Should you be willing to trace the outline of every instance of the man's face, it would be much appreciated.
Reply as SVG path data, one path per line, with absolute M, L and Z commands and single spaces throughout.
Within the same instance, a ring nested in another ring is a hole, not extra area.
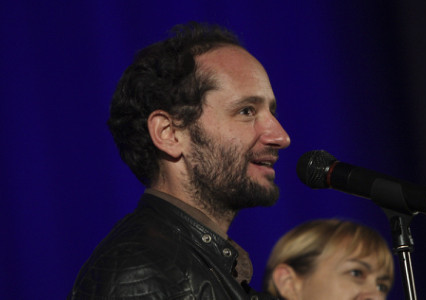
M 278 187 L 274 184 L 275 173 L 273 166 L 278 157 L 278 150 L 287 147 L 290 142 L 289 137 L 274 116 L 276 103 L 272 89 L 267 75 L 260 63 L 246 51 L 238 47 L 232 46 L 226 46 L 201 55 L 196 59 L 202 71 L 212 72 L 217 88 L 208 92 L 206 96 L 201 117 L 190 129 L 192 143 L 187 156 L 187 169 L 190 176 L 190 184 L 201 201 L 207 201 L 206 206 L 218 210 L 238 210 L 242 208 L 260 205 L 272 205 L 278 197 Z

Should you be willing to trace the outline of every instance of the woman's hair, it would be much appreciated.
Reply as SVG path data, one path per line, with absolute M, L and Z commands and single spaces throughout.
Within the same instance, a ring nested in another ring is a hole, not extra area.
M 393 260 L 390 251 L 386 242 L 378 232 L 371 228 L 351 221 L 346 221 L 334 219 L 327 220 L 315 220 L 304 223 L 298 226 L 290 231 L 278 240 L 273 249 L 269 258 L 265 272 L 264 279 L 264 290 L 275 296 L 279 295 L 272 278 L 272 274 L 275 268 L 280 264 L 284 263 L 292 267 L 295 272 L 300 276 L 304 276 L 308 275 L 314 271 L 317 263 L 317 258 L 321 255 L 327 255 L 334 252 L 339 248 L 345 248 L 345 255 L 350 255 L 361 248 L 358 258 L 366 257 L 372 254 L 377 256 L 379 268 L 384 269 L 393 279 Z

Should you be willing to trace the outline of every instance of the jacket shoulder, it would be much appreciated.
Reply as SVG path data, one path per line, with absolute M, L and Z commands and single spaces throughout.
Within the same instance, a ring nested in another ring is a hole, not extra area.
M 73 289 L 71 299 L 141 299 L 145 298 L 155 299 L 174 298 L 178 299 L 187 297 L 193 293 L 191 281 L 194 272 L 201 269 L 196 265 L 200 263 L 190 254 L 189 245 L 181 240 L 180 232 L 177 228 L 171 227 L 159 220 L 148 210 L 141 214 L 131 214 L 118 223 L 109 234 L 99 245 L 85 264 L 79 274 Z

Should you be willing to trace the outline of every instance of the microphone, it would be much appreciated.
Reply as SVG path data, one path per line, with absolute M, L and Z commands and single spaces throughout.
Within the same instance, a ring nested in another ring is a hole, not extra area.
M 377 172 L 338 161 L 334 156 L 323 150 L 315 150 L 307 152 L 301 156 L 297 164 L 297 175 L 302 182 L 313 189 L 330 188 L 334 189 L 357 196 L 370 199 L 381 207 L 405 214 L 413 215 L 420 212 L 426 214 L 426 187 L 420 186 Z

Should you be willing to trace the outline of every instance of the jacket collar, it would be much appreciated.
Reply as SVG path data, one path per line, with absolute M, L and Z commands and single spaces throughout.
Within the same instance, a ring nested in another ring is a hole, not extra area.
M 151 189 L 147 189 L 140 202 L 138 208 L 147 204 L 153 208 L 160 214 L 164 215 L 164 220 L 167 220 L 174 229 L 183 231 L 190 235 L 191 242 L 198 247 L 202 248 L 206 253 L 210 253 L 221 259 L 223 265 L 229 273 L 233 274 L 237 281 L 241 282 L 245 281 L 250 282 L 253 272 L 252 264 L 248 253 L 240 246 L 228 237 L 226 233 L 220 232 L 214 222 L 209 219 L 205 214 L 180 200 L 170 195 Z

